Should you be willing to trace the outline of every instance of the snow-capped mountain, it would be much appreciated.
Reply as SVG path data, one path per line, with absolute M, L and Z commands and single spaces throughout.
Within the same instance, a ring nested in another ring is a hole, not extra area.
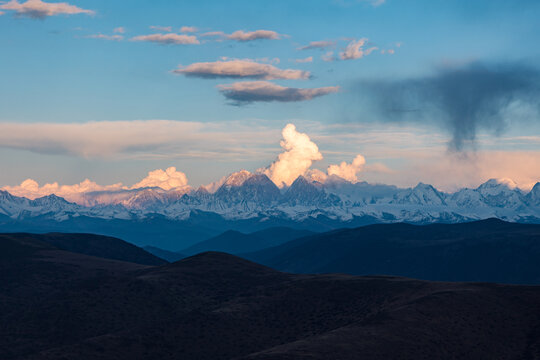
M 400 192 L 396 194 L 391 202 L 392 204 L 411 205 L 431 205 L 442 206 L 446 205 L 445 199 L 446 195 L 442 193 L 437 190 L 431 185 L 420 183 L 418 185 L 411 189 L 404 192 Z
M 537 182 L 532 189 L 527 195 L 526 197 L 527 199 L 527 203 L 531 206 L 533 206 L 540 207 L 540 182 Z
M 351 183 L 335 176 L 330 177 L 324 184 L 300 176 L 287 188 L 280 190 L 265 174 L 254 174 L 244 170 L 233 174 L 224 180 L 220 187 L 213 193 L 202 187 L 196 190 L 190 188 L 175 189 L 167 191 L 159 188 L 149 188 L 85 194 L 83 204 L 75 204 L 53 195 L 32 200 L 12 195 L 5 191 L 0 191 L 0 214 L 13 219 L 27 219 L 38 216 L 60 221 L 81 216 L 104 219 L 143 219 L 157 215 L 172 220 L 186 220 L 195 213 L 214 213 L 226 220 L 257 219 L 286 219 L 292 221 L 303 221 L 321 216 L 337 221 L 346 222 L 356 218 L 368 217 L 374 221 L 387 222 L 405 221 L 419 223 L 444 222 L 456 222 L 494 217 L 512 221 L 540 222 L 540 182 L 528 193 L 524 193 L 509 180 L 490 180 L 475 189 L 462 189 L 454 193 L 444 193 L 427 184 L 420 183 L 413 188 L 401 189 L 391 185 L 369 184 L 365 182 Z

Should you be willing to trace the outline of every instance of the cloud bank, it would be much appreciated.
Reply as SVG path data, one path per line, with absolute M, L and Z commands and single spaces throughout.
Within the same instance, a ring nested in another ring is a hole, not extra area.
M 296 88 L 286 87 L 263 81 L 255 81 L 251 82 L 240 82 L 227 85 L 219 85 L 220 92 L 229 100 L 238 105 L 256 102 L 293 102 L 310 100 L 316 97 L 338 92 L 339 88 L 338 86 L 315 88 Z
M 282 70 L 270 64 L 264 64 L 247 59 L 241 60 L 236 59 L 234 60 L 228 60 L 212 62 L 206 62 L 194 63 L 185 67 L 180 67 L 172 72 L 189 77 L 205 78 L 209 79 L 218 78 L 248 78 L 265 80 L 276 79 L 287 79 L 291 80 L 300 79 L 309 79 L 310 73 L 306 71 L 289 69 Z
M 26 17 L 37 19 L 43 19 L 50 16 L 61 15 L 68 15 L 81 14 L 94 15 L 95 11 L 83 9 L 73 5 L 64 2 L 60 3 L 49 3 L 38 0 L 30 0 L 20 3 L 16 0 L 12 0 L 2 4 L 0 4 L 0 9 L 5 10 L 13 10 L 17 16 Z
M 159 169 L 149 172 L 146 177 L 132 186 L 127 186 L 121 183 L 109 185 L 100 185 L 93 181 L 86 179 L 79 184 L 69 185 L 59 185 L 58 182 L 44 184 L 42 187 L 38 182 L 32 179 L 26 179 L 21 184 L 14 186 L 6 186 L 0 189 L 10 193 L 16 196 L 22 196 L 30 199 L 34 199 L 53 194 L 61 197 L 71 202 L 85 205 L 88 202 L 84 194 L 96 192 L 111 193 L 148 188 L 159 188 L 165 190 L 185 190 L 189 188 L 187 176 L 182 172 L 177 171 L 175 167 L 170 167 L 165 170 Z M 114 202 L 112 198 L 105 196 L 103 200 L 107 203 Z
M 388 124 L 381 130 L 363 128 L 360 138 L 358 128 L 343 127 L 337 131 L 328 126 L 309 123 L 313 133 L 313 138 L 297 130 L 295 125 L 289 124 L 282 129 L 282 140 L 280 144 L 283 151 L 272 164 L 257 171 L 265 174 L 280 187 L 289 186 L 300 174 L 318 182 L 325 182 L 329 176 L 337 176 L 352 182 L 363 180 L 379 183 L 389 183 L 400 186 L 413 186 L 420 181 L 433 184 L 440 189 L 454 191 L 464 186 L 475 187 L 491 178 L 512 178 L 521 189 L 529 190 L 539 180 L 540 168 L 540 152 L 533 144 L 540 144 L 540 137 L 532 136 L 506 139 L 507 143 L 530 141 L 531 151 L 480 151 L 468 157 L 445 153 L 444 144 L 435 139 L 436 147 L 426 147 L 424 140 L 415 138 L 421 135 L 411 129 L 410 135 L 399 128 L 396 132 L 388 132 Z M 171 159 L 180 154 L 180 158 L 197 157 L 198 169 L 207 169 L 222 155 L 230 161 L 235 161 L 249 153 L 250 161 L 270 160 L 276 152 L 272 145 L 278 141 L 276 128 L 254 128 L 253 124 L 235 124 L 233 132 L 226 132 L 223 128 L 231 128 L 230 124 L 186 123 L 170 121 L 142 121 L 135 124 L 110 122 L 81 124 L 12 124 L 9 128 L 0 123 L 0 146 L 6 147 L 6 139 L 18 145 L 12 148 L 30 150 L 40 154 L 49 153 L 86 155 L 91 153 L 109 157 L 112 151 L 125 151 L 133 156 L 134 149 L 142 148 L 146 154 L 153 153 L 150 158 Z M 17 186 L 6 186 L 2 188 L 15 195 L 33 198 L 54 194 L 82 204 L 89 200 L 82 195 L 91 192 L 102 192 L 99 202 L 104 203 L 123 199 L 126 194 L 141 188 L 151 187 L 184 192 L 190 189 L 186 174 L 173 167 L 151 171 L 143 178 L 130 186 L 120 183 L 101 185 L 88 179 L 73 185 L 60 185 L 56 182 L 40 185 L 35 180 L 27 179 Z M 367 164 L 364 155 L 356 155 L 350 163 L 340 161 L 336 155 L 349 157 L 350 153 L 337 152 L 332 148 L 338 143 L 347 143 L 349 148 L 363 148 L 365 156 L 376 161 Z M 329 151 L 327 155 L 337 162 L 328 166 L 326 172 L 311 167 L 316 162 L 324 159 L 317 143 Z M 224 178 L 205 187 L 210 191 L 214 191 L 224 182 Z M 412 147 L 400 148 L 399 141 Z M 205 149 L 206 155 L 197 153 Z M 394 164 L 391 169 L 385 163 Z M 431 139 L 433 134 L 426 132 Z

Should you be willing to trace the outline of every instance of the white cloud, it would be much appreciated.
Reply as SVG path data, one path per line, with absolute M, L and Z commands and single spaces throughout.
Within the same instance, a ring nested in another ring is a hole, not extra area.
M 131 188 L 134 189 L 150 187 L 157 187 L 161 188 L 165 190 L 170 190 L 175 188 L 179 188 L 187 186 L 188 182 L 187 176 L 183 172 L 177 171 L 175 167 L 170 167 L 165 170 L 159 169 L 149 172 L 147 177 L 132 186 Z
M 242 30 L 238 30 L 231 34 L 227 34 L 222 31 L 218 31 L 206 32 L 200 36 L 207 37 L 215 37 L 223 39 L 232 40 L 241 42 L 245 42 L 264 39 L 269 40 L 276 40 L 281 38 L 285 36 L 274 31 L 266 30 L 258 30 L 247 32 Z
M 227 36 L 228 39 L 233 40 L 244 42 L 262 39 L 266 39 L 273 40 L 278 39 L 282 36 L 275 31 L 265 30 L 258 30 L 249 32 L 241 31 L 243 30 L 238 30 Z
M 252 82 L 239 82 L 227 85 L 219 85 L 218 87 L 223 95 L 237 104 L 256 102 L 270 102 L 274 101 L 283 102 L 292 102 L 310 100 L 314 98 L 332 93 L 339 92 L 339 86 L 315 88 L 294 88 L 281 86 L 265 81 L 254 81 Z
M 6 186 L 0 189 L 10 193 L 16 196 L 20 196 L 32 199 L 54 194 L 69 201 L 87 206 L 89 198 L 86 194 L 94 192 L 103 192 L 113 194 L 119 192 L 123 193 L 128 190 L 134 190 L 148 188 L 159 188 L 165 190 L 189 190 L 187 177 L 183 172 L 177 171 L 175 167 L 170 167 L 165 170 L 159 169 L 148 172 L 148 176 L 143 179 L 139 182 L 130 187 L 119 183 L 108 185 L 100 185 L 93 181 L 86 179 L 79 184 L 69 185 L 59 185 L 58 182 L 44 184 L 42 187 L 38 182 L 32 179 L 26 179 L 20 185 L 12 186 Z M 102 196 L 101 199 L 92 199 L 100 203 L 115 203 L 119 196 Z
M 0 4 L 0 9 L 5 10 L 10 10 L 15 11 L 15 14 L 19 16 L 41 19 L 48 17 L 48 16 L 82 14 L 94 15 L 95 11 L 83 9 L 73 5 L 64 2 L 60 3 L 49 3 L 38 0 L 30 0 L 20 3 L 16 0 L 12 0 L 2 4 Z
M 313 57 L 311 56 L 309 57 L 298 59 L 293 60 L 297 63 L 309 63 L 313 62 Z
M 266 156 L 271 156 L 266 147 L 273 143 L 265 134 L 270 127 L 274 128 L 271 123 L 262 127 L 250 122 L 195 122 L 160 120 L 136 120 L 134 121 L 107 121 L 80 123 L 0 123 L 0 148 L 5 148 L 28 151 L 38 154 L 64 155 L 88 158 L 141 159 L 171 159 L 175 158 L 188 159 L 228 159 L 234 161 L 244 159 L 254 160 Z
M 25 179 L 20 185 L 12 186 L 6 186 L 0 189 L 7 191 L 16 196 L 20 196 L 33 199 L 53 194 L 62 197 L 68 201 L 79 203 L 83 203 L 82 196 L 84 193 L 96 191 L 115 191 L 127 188 L 120 183 L 111 185 L 102 186 L 88 179 L 85 180 L 78 184 L 70 185 L 60 185 L 56 182 L 52 183 L 48 183 L 41 186 L 34 179 Z
M 308 79 L 311 74 L 307 71 L 288 69 L 282 70 L 270 64 L 264 64 L 248 59 L 237 59 L 229 60 L 225 59 L 224 61 L 208 62 L 194 63 L 185 67 L 180 67 L 172 72 L 190 77 L 209 78 L 244 78 L 263 79 L 267 80 L 272 79 Z
M 198 28 L 193 26 L 183 26 L 180 28 L 180 32 L 187 33 L 193 33 L 198 31 Z M 170 29 L 169 31 L 171 31 Z
M 168 32 L 168 33 L 172 32 L 172 26 L 150 26 L 149 28 L 156 31 L 164 32 Z
M 305 50 L 320 49 L 324 49 L 328 48 L 333 47 L 336 45 L 336 41 L 315 41 L 311 42 L 307 45 L 298 48 L 298 50 Z
M 126 31 L 124 27 L 117 27 L 113 29 L 113 32 L 116 33 L 124 34 Z
M 353 160 L 350 164 L 344 161 L 337 165 L 330 165 L 327 170 L 327 173 L 329 176 L 334 175 L 338 176 L 346 180 L 354 183 L 358 181 L 357 175 L 363 168 L 366 162 L 364 157 L 359 154 Z
M 136 36 L 130 39 L 132 41 L 143 41 L 154 42 L 162 44 L 189 45 L 187 44 L 198 44 L 200 43 L 196 36 L 172 33 L 163 34 L 158 32 L 157 34 L 153 34 Z
M 283 140 L 279 143 L 285 151 L 279 155 L 277 160 L 272 163 L 267 169 L 261 169 L 260 171 L 267 175 L 277 186 L 281 187 L 291 185 L 298 176 L 306 174 L 314 161 L 321 160 L 323 157 L 315 143 L 311 141 L 307 134 L 298 132 L 294 124 L 288 124 L 282 131 Z
M 85 37 L 87 38 L 100 39 L 114 41 L 120 41 L 124 39 L 125 38 L 121 35 L 111 35 L 99 34 L 95 34 L 93 35 L 89 35 Z
M 321 58 L 323 61 L 328 62 L 335 61 L 336 59 L 333 51 L 329 51 L 322 55 Z
M 345 60 L 358 59 L 370 54 L 370 53 L 378 48 L 373 47 L 366 50 L 363 48 L 366 43 L 368 39 L 363 37 L 362 39 L 356 40 L 351 41 L 343 52 L 340 52 L 340 59 Z

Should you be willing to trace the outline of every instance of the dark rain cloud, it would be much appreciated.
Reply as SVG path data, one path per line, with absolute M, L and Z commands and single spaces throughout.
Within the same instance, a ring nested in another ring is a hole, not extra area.
M 412 78 L 402 80 L 360 81 L 355 85 L 354 94 L 365 105 L 372 107 L 382 121 L 394 121 L 398 122 L 413 121 L 440 125 L 450 133 L 449 150 L 456 151 L 474 149 L 478 131 L 487 131 L 499 136 L 512 122 L 508 115 L 510 106 L 534 109 L 530 116 L 537 116 L 540 105 L 540 74 L 538 70 L 522 64 L 505 64 L 494 65 L 479 63 L 474 63 L 459 67 L 455 66 L 440 68 L 431 76 Z M 537 117 L 531 120 L 539 122 Z

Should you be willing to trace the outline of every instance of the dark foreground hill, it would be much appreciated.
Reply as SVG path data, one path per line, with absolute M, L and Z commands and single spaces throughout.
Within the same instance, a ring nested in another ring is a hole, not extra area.
M 420 226 L 401 223 L 372 225 L 353 229 L 339 230 L 294 240 L 282 245 L 255 253 L 242 255 L 246 258 L 279 270 L 296 273 L 344 273 L 360 275 L 385 274 L 440 281 L 480 281 L 522 284 L 540 284 L 540 225 L 510 223 L 495 219 L 456 224 L 437 224 Z
M 186 257 L 187 256 L 181 253 L 165 250 L 157 247 L 151 246 L 144 246 L 143 249 L 149 253 L 160 258 L 165 260 L 168 262 L 175 262 L 180 260 Z
M 90 256 L 61 250 L 48 243 L 26 237 L 1 237 L 0 245 L 0 359 L 78 359 L 198 359 L 346 359 L 538 359 L 540 355 L 540 287 L 487 284 L 441 283 L 382 276 L 363 277 L 344 275 L 294 275 L 278 272 L 231 255 L 213 252 L 200 254 L 175 263 L 159 266 L 148 266 Z
M 109 259 L 124 261 L 146 265 L 162 265 L 168 262 L 156 256 L 134 245 L 120 239 L 112 237 L 92 234 L 74 233 L 53 233 L 41 234 L 19 233 L 8 233 L 6 234 L 0 234 L 0 242 L 4 244 L 25 241 L 36 243 L 43 243 L 51 245 L 56 248 L 62 250 Z

